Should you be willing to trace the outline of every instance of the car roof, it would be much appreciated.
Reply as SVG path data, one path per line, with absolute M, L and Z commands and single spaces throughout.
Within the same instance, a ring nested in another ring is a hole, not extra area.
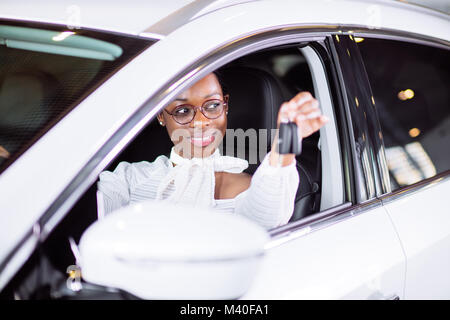
M 0 3 L 0 17 L 22 20 L 44 22 L 104 30 L 114 31 L 133 34 L 138 34 L 144 29 L 188 4 L 193 0 L 173 0 L 167 1 L 153 0 L 149 1 L 135 0 L 120 1 L 94 0 L 60 0 L 40 1 L 30 5 L 30 1 L 17 0 L 2 0 Z
M 205 14 L 224 8 L 244 3 L 262 1 L 275 1 L 273 0 L 187 0 L 153 0 L 149 1 L 135 0 L 120 1 L 102 0 L 78 0 L 40 1 L 35 5 L 30 5 L 29 1 L 21 0 L 1 0 L 0 5 L 0 18 L 19 20 L 45 22 L 70 26 L 75 26 L 138 35 L 143 33 L 157 38 L 161 38 L 169 34 L 180 26 Z M 370 6 L 375 5 L 387 10 L 400 7 L 408 11 L 419 11 L 423 14 L 436 16 L 441 18 L 448 19 L 448 14 L 427 8 L 394 0 L 345 0 L 341 1 L 325 0 L 296 0 L 303 10 L 314 10 L 313 15 L 317 19 L 317 4 L 323 4 L 323 16 L 328 17 L 336 15 L 339 10 L 351 10 L 352 3 L 363 2 Z M 277 0 L 280 6 L 290 0 Z M 355 18 L 361 13 L 355 12 Z M 306 23 L 319 21 L 303 21 Z

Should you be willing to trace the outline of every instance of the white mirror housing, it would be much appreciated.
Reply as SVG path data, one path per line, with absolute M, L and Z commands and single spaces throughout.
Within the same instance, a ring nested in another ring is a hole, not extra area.
M 210 209 L 201 209 L 152 201 L 148 201 L 122 208 L 91 225 L 84 233 L 80 241 L 80 264 L 82 276 L 85 281 L 109 287 L 119 288 L 145 299 L 235 299 L 243 295 L 250 286 L 264 253 L 264 246 L 269 239 L 267 231 L 262 227 L 244 217 L 220 213 Z

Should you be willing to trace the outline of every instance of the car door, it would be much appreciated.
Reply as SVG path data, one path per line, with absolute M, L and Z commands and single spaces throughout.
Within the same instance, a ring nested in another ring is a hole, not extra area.
M 343 159 L 340 177 L 334 177 L 333 184 L 339 179 L 344 183 L 346 192 L 343 203 L 311 216 L 272 231 L 272 240 L 267 247 L 267 252 L 261 271 L 250 291 L 243 299 L 271 298 L 288 299 L 392 299 L 403 298 L 403 290 L 405 271 L 405 257 L 395 229 L 380 200 L 376 199 L 376 192 L 382 186 L 377 170 L 376 144 L 370 138 L 374 125 L 372 121 L 376 120 L 368 90 L 368 83 L 360 60 L 352 57 L 354 50 L 347 44 L 352 34 L 336 33 L 327 37 L 325 42 L 327 49 L 322 51 L 322 55 L 310 56 L 310 64 L 316 84 L 327 84 L 319 90 L 320 100 L 323 106 L 323 95 L 331 95 L 334 111 L 332 118 L 336 123 L 336 131 L 333 139 L 327 143 L 340 146 L 338 153 L 331 155 L 330 159 Z M 325 174 L 324 179 L 331 178 Z M 329 58 L 323 58 L 328 54 Z
M 386 156 L 386 167 L 389 171 L 390 188 L 380 197 L 393 222 L 401 240 L 407 259 L 405 299 L 450 299 L 450 219 L 450 200 L 448 196 L 450 192 L 450 95 L 448 89 L 450 78 L 450 54 L 448 42 L 423 37 L 420 39 L 405 35 L 398 35 L 389 39 L 369 34 L 360 34 L 358 45 L 364 60 L 378 110 Z

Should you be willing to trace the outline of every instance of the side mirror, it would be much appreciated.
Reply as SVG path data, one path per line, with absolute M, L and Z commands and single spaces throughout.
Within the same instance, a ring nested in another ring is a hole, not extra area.
M 235 299 L 243 295 L 249 288 L 264 253 L 264 246 L 269 239 L 269 235 L 264 228 L 244 217 L 219 213 L 211 210 L 167 204 L 162 202 L 149 201 L 123 208 L 94 223 L 84 233 L 79 244 L 81 274 L 85 281 L 105 286 L 118 288 L 145 299 Z

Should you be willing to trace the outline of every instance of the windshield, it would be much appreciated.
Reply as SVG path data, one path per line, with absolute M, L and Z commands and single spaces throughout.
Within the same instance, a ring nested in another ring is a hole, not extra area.
M 135 56 L 155 42 L 121 35 L 78 29 L 70 29 L 40 24 L 23 24 L 0 21 L 0 174 L 46 132 L 96 88 Z

